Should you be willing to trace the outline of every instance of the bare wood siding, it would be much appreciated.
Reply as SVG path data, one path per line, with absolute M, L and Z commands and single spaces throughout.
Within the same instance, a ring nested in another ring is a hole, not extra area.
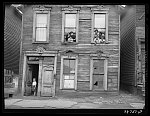
M 89 80 L 90 74 L 90 67 L 89 69 L 90 65 L 90 61 L 89 56 L 79 56 L 78 61 L 78 72 L 77 76 L 78 74 L 77 80 Z
M 82 82 L 78 81 L 77 84 L 77 89 L 82 91 L 83 90 L 90 90 L 90 83 L 88 82 Z

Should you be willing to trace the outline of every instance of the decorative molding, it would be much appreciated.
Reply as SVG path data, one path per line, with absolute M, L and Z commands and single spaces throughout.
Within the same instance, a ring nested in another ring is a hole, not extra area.
M 53 8 L 52 7 L 48 7 L 45 5 L 33 5 L 33 10 L 44 11 L 49 11 Z
M 111 56 L 109 54 L 105 53 L 101 50 L 98 50 L 94 53 L 90 54 L 91 58 L 92 57 L 105 58 L 109 58 Z
M 107 11 L 110 9 L 108 8 L 104 5 L 97 5 L 97 7 L 93 7 L 92 6 L 91 11 L 101 11 L 99 10 Z
M 77 56 L 78 53 L 74 52 L 76 51 L 70 50 L 67 50 L 59 52 L 61 54 L 59 55 L 64 55 L 69 57 L 76 56 Z
M 37 53 L 42 54 L 46 51 L 45 50 L 43 47 L 39 46 L 38 45 L 36 49 Z
M 79 7 L 74 7 L 73 5 L 69 5 L 66 7 L 62 7 L 62 11 L 80 11 L 81 8 Z

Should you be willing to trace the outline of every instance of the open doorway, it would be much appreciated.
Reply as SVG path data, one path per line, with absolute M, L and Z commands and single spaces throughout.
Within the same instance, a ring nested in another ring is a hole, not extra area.
M 32 86 L 33 78 L 35 78 L 36 84 L 36 94 L 34 95 L 37 95 L 38 81 L 38 76 L 39 68 L 39 64 L 28 64 L 27 68 L 27 72 L 25 86 L 25 95 L 28 96 L 32 96 L 34 94 L 32 90 Z

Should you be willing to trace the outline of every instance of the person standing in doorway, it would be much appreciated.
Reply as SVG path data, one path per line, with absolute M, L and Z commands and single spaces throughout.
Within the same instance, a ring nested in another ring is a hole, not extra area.
M 37 86 L 36 80 L 37 79 L 33 78 L 32 87 L 33 94 L 35 97 L 36 93 L 36 84 Z

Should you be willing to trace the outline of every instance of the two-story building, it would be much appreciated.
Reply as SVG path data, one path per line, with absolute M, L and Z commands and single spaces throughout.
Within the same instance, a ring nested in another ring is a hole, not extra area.
M 37 96 L 53 96 L 56 92 L 56 95 L 65 91 L 82 92 L 118 92 L 119 88 L 120 78 L 119 79 L 120 73 L 120 18 L 117 5 L 25 5 L 23 13 L 23 24 L 22 31 L 20 68 L 19 88 L 18 89 L 20 94 L 24 96 L 31 96 L 31 85 L 34 77 L 36 79 L 37 85 Z

